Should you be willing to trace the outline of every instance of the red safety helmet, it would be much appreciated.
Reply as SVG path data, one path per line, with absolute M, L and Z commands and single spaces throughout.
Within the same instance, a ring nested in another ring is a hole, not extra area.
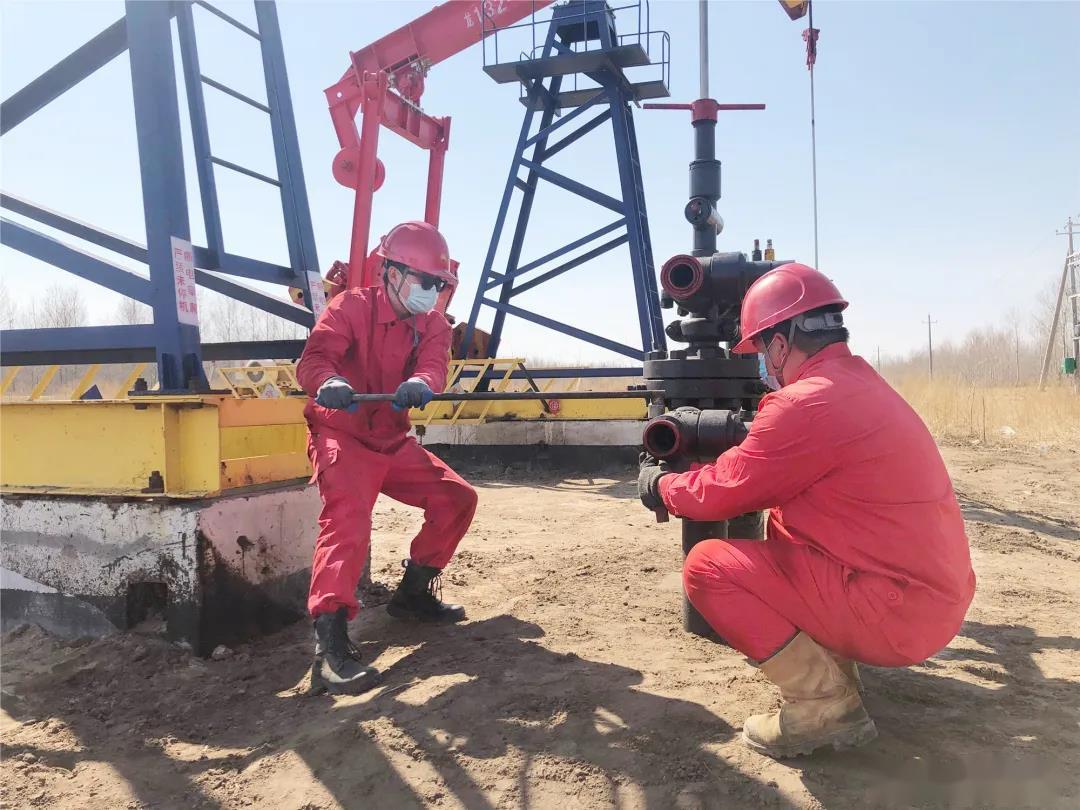
M 410 221 L 395 226 L 382 238 L 374 253 L 386 260 L 402 264 L 418 272 L 424 273 L 446 281 L 449 286 L 457 286 L 457 277 L 453 271 L 446 240 L 436 228 L 427 222 L 419 221 Z
M 747 354 L 757 352 L 752 340 L 763 331 L 777 324 L 802 314 L 825 306 L 836 305 L 839 312 L 849 305 L 836 287 L 824 274 L 804 264 L 790 263 L 773 269 L 762 276 L 750 286 L 742 302 L 740 318 L 741 341 L 730 350 L 736 354 Z

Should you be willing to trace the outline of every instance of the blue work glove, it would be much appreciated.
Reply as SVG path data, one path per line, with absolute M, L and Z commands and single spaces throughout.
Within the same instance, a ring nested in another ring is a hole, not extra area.
M 348 412 L 355 412 L 360 404 L 352 401 L 354 390 L 345 378 L 339 376 L 335 376 L 326 380 L 318 389 L 315 399 L 317 404 L 330 409 L 342 409 Z
M 402 383 L 396 390 L 392 404 L 393 409 L 400 412 L 412 408 L 422 408 L 428 404 L 434 395 L 432 390 L 424 381 L 417 378 L 412 378 Z
M 647 508 L 654 511 L 666 508 L 660 495 L 659 484 L 662 477 L 672 473 L 666 463 L 660 462 L 647 453 L 642 453 L 639 457 L 638 493 L 642 504 Z

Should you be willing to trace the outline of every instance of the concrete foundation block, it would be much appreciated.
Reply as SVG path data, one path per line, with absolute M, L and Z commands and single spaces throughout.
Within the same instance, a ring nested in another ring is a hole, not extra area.
M 32 495 L 4 495 L 2 505 L 0 565 L 0 621 L 4 630 L 26 621 L 37 623 L 56 635 L 99 636 L 131 627 L 157 614 L 164 619 L 168 638 L 189 643 L 200 654 L 208 654 L 217 644 L 233 644 L 280 627 L 304 615 L 308 581 L 320 505 L 317 489 L 300 484 L 251 493 L 200 500 L 143 499 Z

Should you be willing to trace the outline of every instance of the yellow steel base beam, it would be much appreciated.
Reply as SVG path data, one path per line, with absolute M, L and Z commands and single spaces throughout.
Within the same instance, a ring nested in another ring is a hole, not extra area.
M 188 498 L 215 495 L 233 488 L 289 481 L 309 475 L 301 401 L 280 400 L 244 401 L 221 397 L 150 397 L 132 401 L 44 401 L 3 403 L 0 421 L 0 488 L 5 491 L 162 496 Z
M 233 489 L 295 480 L 311 475 L 306 453 L 306 427 L 303 414 L 306 398 L 238 399 L 227 396 L 147 396 L 129 400 L 92 400 L 10 401 L 0 406 L 0 488 L 4 491 L 175 497 L 186 498 L 213 496 Z M 496 402 L 434 403 L 411 414 L 416 425 L 450 425 L 486 421 L 601 420 L 638 420 L 646 418 L 645 400 L 569 400 L 553 404 L 547 413 L 540 402 Z

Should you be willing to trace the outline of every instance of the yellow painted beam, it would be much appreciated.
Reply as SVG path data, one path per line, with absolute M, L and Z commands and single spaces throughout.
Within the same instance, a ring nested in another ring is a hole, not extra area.
M 0 488 L 6 491 L 49 492 L 78 494 L 165 495 L 172 497 L 204 497 L 239 487 L 293 480 L 310 474 L 305 447 L 304 398 L 236 400 L 228 396 L 143 396 L 135 400 L 49 400 L 4 402 L 0 430 Z M 426 413 L 412 412 L 418 424 L 431 415 L 433 425 L 478 423 L 486 412 L 486 420 L 645 420 L 647 411 L 644 399 L 563 400 L 557 414 L 545 414 L 539 402 L 467 402 L 459 411 L 449 402 L 429 405 Z M 143 492 L 156 470 L 164 480 L 164 492 Z
M 152 471 L 166 469 L 162 431 L 162 405 L 150 405 L 138 410 L 127 404 L 94 401 L 85 403 L 14 402 L 4 404 L 0 430 L 0 484 L 5 489 L 40 489 L 63 492 L 139 493 L 147 485 Z
M 272 424 L 250 426 L 222 427 L 220 431 L 221 452 L 222 458 L 228 459 L 297 452 L 306 452 L 306 426 L 302 424 L 291 424 L 281 425 Z
M 303 413 L 307 398 L 298 396 L 289 397 L 260 399 L 236 399 L 229 397 L 222 398 L 218 405 L 221 428 L 267 425 L 276 425 L 305 424 Z
M 166 414 L 175 413 L 177 420 L 176 442 L 167 444 L 168 451 L 177 453 L 175 458 L 170 457 L 169 469 L 172 476 L 166 476 L 166 493 L 189 496 L 201 493 L 212 494 L 221 491 L 221 455 L 217 408 L 206 406 L 171 405 L 166 407 Z
M 3 489 L 102 494 L 163 494 L 181 497 L 196 497 L 220 492 L 220 458 L 216 409 L 183 403 L 146 402 L 134 403 L 97 400 L 93 401 L 27 402 L 5 403 L 0 424 L 0 485 Z M 156 471 L 164 481 L 164 492 L 144 492 Z
M 16 377 L 23 367 L 19 366 L 15 366 L 6 370 L 0 383 L 0 395 L 5 394 L 14 381 Z
M 223 489 L 229 489 L 311 477 L 311 469 L 306 452 L 285 453 L 244 458 L 224 459 L 221 464 L 221 481 Z
M 54 365 L 47 368 L 38 384 L 33 388 L 29 396 L 29 400 L 33 401 L 39 399 L 46 389 L 58 371 L 60 366 Z
M 648 407 L 645 399 L 623 399 L 589 400 L 559 400 L 560 410 L 554 418 L 560 420 L 623 420 L 646 419 L 648 415 Z

